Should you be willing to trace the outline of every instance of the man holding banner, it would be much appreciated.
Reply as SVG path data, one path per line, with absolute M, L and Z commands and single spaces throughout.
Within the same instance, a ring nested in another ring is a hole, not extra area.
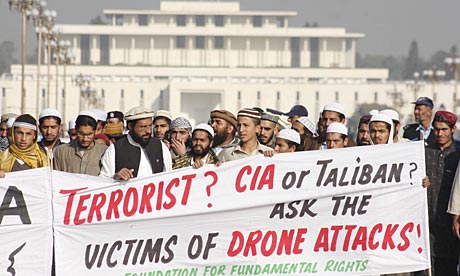
M 12 143 L 8 149 L 1 153 L 0 158 L 1 161 L 0 166 L 0 177 L 5 177 L 5 173 L 43 167 L 48 166 L 49 162 L 48 157 L 44 150 L 39 147 L 37 143 L 37 137 L 38 139 L 37 130 L 38 130 L 37 121 L 30 114 L 23 114 L 16 119 L 13 125 L 11 133 Z
M 155 173 L 172 170 L 172 164 L 170 152 L 164 143 L 158 139 L 152 137 L 153 121 L 154 112 L 143 107 L 135 107 L 127 112 L 125 118 L 127 122 L 129 133 L 107 149 L 101 160 L 102 166 L 100 176 L 108 177 L 117 180 L 129 180 L 135 177 L 142 177 L 151 175 Z

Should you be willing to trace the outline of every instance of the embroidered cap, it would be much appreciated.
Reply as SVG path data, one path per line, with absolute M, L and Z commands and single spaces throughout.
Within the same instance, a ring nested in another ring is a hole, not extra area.
M 279 117 L 268 113 L 262 113 L 261 116 L 261 120 L 266 120 L 276 123 L 278 123 Z
M 457 116 L 454 114 L 450 112 L 446 111 L 439 111 L 435 113 L 435 114 L 433 122 L 438 121 L 446 122 L 451 127 L 455 126 L 457 121 Z
M 244 108 L 238 112 L 238 117 L 242 116 L 244 117 L 248 117 L 256 119 L 261 119 L 261 115 L 260 114 L 257 110 L 250 108 Z
M 297 121 L 300 122 L 303 126 L 309 130 L 312 134 L 316 134 L 316 125 L 310 118 L 304 116 L 297 118 L 296 122 Z

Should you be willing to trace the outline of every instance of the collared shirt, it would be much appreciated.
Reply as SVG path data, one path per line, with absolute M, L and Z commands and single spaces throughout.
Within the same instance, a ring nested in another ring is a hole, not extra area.
M 421 132 L 422 133 L 425 140 L 427 140 L 432 130 L 434 129 L 432 125 L 427 129 L 425 129 L 420 123 L 417 128 L 416 129 L 416 130 Z
M 52 151 L 52 155 L 51 157 L 52 159 L 57 149 L 58 148 L 62 145 L 66 144 L 64 143 L 58 138 L 55 145 L 54 144 Z M 44 149 L 45 149 L 45 151 L 49 153 L 49 150 L 47 145 L 46 147 L 43 143 L 43 137 L 38 143 L 38 145 Z
M 99 176 L 111 178 L 115 175 L 115 148 L 114 144 L 111 144 L 103 156 L 101 160 L 102 166 Z M 141 149 L 141 154 L 139 166 L 138 173 L 137 177 L 142 177 L 149 176 L 153 175 L 153 174 L 149 160 L 143 148 L 136 142 L 132 138 L 130 134 L 127 135 L 128 142 L 132 145 L 137 147 Z M 161 141 L 164 167 L 164 171 L 168 171 L 172 170 L 172 164 L 171 155 L 166 145 Z
M 217 157 L 220 153 L 223 149 L 237 145 L 239 143 L 239 139 L 235 136 L 232 141 L 228 144 L 223 146 L 217 146 L 212 148 L 212 149 Z
M 243 158 L 260 154 L 263 154 L 264 151 L 273 151 L 273 149 L 257 142 L 257 146 L 255 150 L 249 154 L 242 150 L 240 144 L 235 145 L 224 149 L 225 150 L 222 150 L 218 157 L 220 161 L 226 162 Z
M 59 147 L 56 151 L 54 155 L 54 169 L 67 172 L 97 176 L 99 175 L 101 166 L 101 159 L 108 146 L 104 145 L 95 143 L 87 148 L 81 148 L 76 139 L 68 144 L 64 144 Z
M 459 152 L 453 144 L 442 151 L 437 145 L 431 145 L 427 147 L 425 155 L 426 159 L 426 171 L 427 175 L 430 179 L 431 184 L 427 191 L 428 207 L 429 219 L 430 237 L 432 241 L 432 255 L 439 257 L 453 259 L 458 259 L 460 247 L 459 241 L 453 234 L 451 230 L 452 220 L 451 215 L 446 212 L 448 210 L 449 198 L 451 193 L 455 172 L 457 168 L 459 160 Z

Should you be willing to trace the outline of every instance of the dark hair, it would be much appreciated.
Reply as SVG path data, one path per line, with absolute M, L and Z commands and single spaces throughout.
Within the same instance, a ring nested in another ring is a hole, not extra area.
M 434 126 L 434 123 L 437 122 L 446 123 L 451 129 L 455 126 L 444 116 L 435 116 L 432 122 L 432 126 Z
M 380 121 L 371 121 L 373 122 L 369 122 L 369 127 L 371 123 L 375 122 L 379 123 L 378 122 L 384 123 L 388 131 L 391 131 L 392 124 L 386 123 L 388 122 Z
M 83 115 L 79 115 L 76 120 L 75 125 L 77 129 L 82 126 L 88 126 L 92 127 L 93 130 L 96 130 L 97 126 L 97 121 L 93 118 L 89 116 Z
M 329 110 L 325 110 L 322 112 L 321 113 L 321 119 L 323 116 L 325 111 L 334 112 L 334 113 L 338 114 L 338 118 L 339 116 L 340 120 L 344 120 L 345 119 L 345 115 L 336 111 Z
M 43 117 L 39 119 L 39 125 L 42 125 L 44 121 L 44 120 L 49 119 L 54 119 L 56 120 L 58 125 L 61 125 L 61 118 L 54 116 L 45 116 L 47 117 Z

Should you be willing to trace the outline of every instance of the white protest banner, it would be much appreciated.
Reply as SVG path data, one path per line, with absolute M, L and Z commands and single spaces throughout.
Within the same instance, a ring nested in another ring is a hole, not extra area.
M 49 167 L 39 169 L 10 173 L 6 174 L 5 178 L 0 178 L 0 259 L 0 275 L 22 275 L 27 276 L 40 275 L 51 275 L 52 247 L 53 240 L 52 223 L 51 195 Z
M 144 276 L 201 275 L 211 276 L 228 275 L 367 275 L 421 270 L 429 267 L 429 250 L 425 191 L 420 184 L 425 173 L 423 143 L 410 143 L 285 154 L 278 154 L 271 158 L 259 156 L 226 163 L 217 168 L 210 165 L 196 170 L 189 168 L 125 182 L 115 182 L 94 177 L 57 173 L 53 175 L 54 184 L 56 265 L 57 275 L 103 275 Z

